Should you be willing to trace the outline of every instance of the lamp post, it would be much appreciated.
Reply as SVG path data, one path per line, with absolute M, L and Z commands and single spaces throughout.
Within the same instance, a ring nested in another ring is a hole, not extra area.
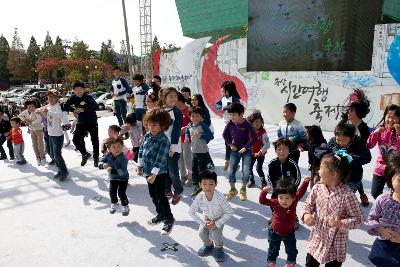
M 130 46 L 128 30 L 126 14 L 125 4 L 125 0 L 122 0 L 122 4 L 124 20 L 125 31 L 127 47 L 128 57 L 129 72 L 130 78 L 130 82 L 133 82 L 133 76 L 132 63 L 132 59 L 130 50 Z

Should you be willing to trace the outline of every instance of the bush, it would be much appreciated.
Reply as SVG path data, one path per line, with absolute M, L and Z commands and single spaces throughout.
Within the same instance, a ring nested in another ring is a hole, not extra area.
M 104 85 L 100 85 L 96 87 L 93 91 L 107 92 L 108 88 L 108 87 Z

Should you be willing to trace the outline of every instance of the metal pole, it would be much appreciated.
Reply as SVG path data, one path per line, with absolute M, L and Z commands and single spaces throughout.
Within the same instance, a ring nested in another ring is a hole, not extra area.
M 130 78 L 130 82 L 133 82 L 133 77 L 132 60 L 131 53 L 129 48 L 130 48 L 129 38 L 127 22 L 125 6 L 125 2 L 126 1 L 122 0 L 123 14 L 124 18 L 125 30 L 126 38 L 128 57 L 129 72 Z

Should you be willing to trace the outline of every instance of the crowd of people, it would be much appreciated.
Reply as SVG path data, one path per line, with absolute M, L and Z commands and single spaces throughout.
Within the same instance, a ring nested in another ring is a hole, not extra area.
M 97 104 L 91 96 L 85 93 L 84 84 L 78 81 L 73 84 L 74 94 L 64 103 L 60 105 L 58 92 L 53 89 L 47 92 L 48 104 L 39 108 L 35 101 L 25 101 L 26 111 L 8 120 L 3 119 L 4 112 L 0 110 L 0 147 L 1 159 L 8 159 L 2 144 L 7 143 L 10 160 L 16 159 L 15 164 L 22 165 L 26 164 L 21 123 L 27 124 L 32 140 L 32 146 L 38 165 L 57 165 L 58 171 L 53 178 L 62 182 L 68 179 L 68 170 L 62 155 L 65 131 L 73 131 L 73 143 L 82 157 L 81 166 L 85 166 L 92 155 L 86 150 L 85 137 L 89 135 L 93 146 L 93 165 L 108 172 L 111 206 L 109 211 L 112 215 L 122 206 L 122 216 L 129 216 L 129 199 L 126 193 L 129 177 L 128 166 L 132 160 L 136 163 L 136 173 L 147 179 L 149 193 L 156 210 L 156 216 L 148 221 L 149 225 L 163 224 L 161 235 L 168 235 L 172 231 L 175 221 L 170 205 L 179 205 L 185 185 L 192 187 L 191 195 L 193 199 L 189 214 L 199 225 L 199 235 L 204 245 L 198 251 L 199 256 L 213 255 L 217 261 L 224 261 L 223 238 L 223 226 L 235 212 L 228 202 L 238 195 L 241 201 L 247 201 L 247 188 L 256 187 L 254 164 L 261 184 L 259 203 L 271 207 L 272 217 L 268 222 L 268 246 L 267 267 L 275 266 L 281 243 L 284 243 L 287 256 L 287 267 L 295 266 L 297 253 L 295 232 L 301 222 L 312 228 L 307 248 L 306 266 L 340 266 L 345 262 L 349 230 L 359 227 L 365 220 L 361 207 L 370 205 L 363 186 L 363 166 L 371 161 L 370 149 L 379 146 L 379 153 L 372 181 L 371 195 L 375 200 L 367 218 L 368 233 L 377 237 L 371 248 L 369 259 L 375 266 L 400 266 L 400 106 L 394 105 L 386 106 L 381 123 L 371 131 L 363 120 L 369 112 L 369 101 L 362 91 L 358 92 L 358 100 L 354 100 L 343 113 L 342 119 L 335 128 L 334 137 L 327 141 L 318 125 L 304 127 L 295 117 L 297 109 L 294 103 L 285 104 L 282 111 L 283 118 L 278 127 L 278 140 L 272 144 L 277 156 L 268 163 L 268 173 L 264 174 L 263 167 L 266 154 L 271 145 L 261 112 L 255 111 L 247 116 L 234 82 L 226 80 L 221 86 L 221 98 L 214 106 L 220 111 L 226 125 L 223 132 L 225 143 L 225 165 L 230 186 L 225 195 L 216 190 L 217 178 L 209 151 L 209 142 L 214 139 L 214 130 L 209 110 L 200 94 L 191 95 L 190 88 L 184 87 L 179 91 L 173 87 L 161 88 L 161 77 L 155 76 L 150 87 L 145 82 L 141 74 L 134 75 L 133 88 L 122 78 L 120 68 L 115 68 L 111 86 L 118 125 L 109 125 L 108 136 L 100 145 L 96 112 Z M 302 179 L 298 163 L 301 151 L 307 151 L 311 175 Z M 310 186 L 310 191 L 302 211 L 296 212 L 297 205 Z M 242 176 L 239 191 L 236 187 L 236 175 L 240 171 Z M 73 125 L 68 121 L 67 112 L 72 112 L 76 118 Z M 127 107 L 128 100 L 135 105 L 133 112 L 128 114 Z M 129 140 L 131 145 L 126 146 L 123 140 Z M 390 192 L 383 193 L 386 184 Z M 356 192 L 360 193 L 360 203 L 357 199 Z M 46 162 L 46 154 L 51 158 Z

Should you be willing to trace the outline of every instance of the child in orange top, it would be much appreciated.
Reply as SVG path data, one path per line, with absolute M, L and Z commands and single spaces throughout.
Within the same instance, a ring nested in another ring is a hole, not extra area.
M 23 154 L 24 150 L 24 142 L 22 134 L 22 130 L 20 129 L 21 119 L 18 117 L 12 117 L 10 121 L 12 129 L 11 128 L 11 133 L 10 137 L 12 141 L 14 150 L 14 152 L 16 159 L 17 159 L 16 164 L 21 165 L 23 165 L 27 163 L 25 159 Z

